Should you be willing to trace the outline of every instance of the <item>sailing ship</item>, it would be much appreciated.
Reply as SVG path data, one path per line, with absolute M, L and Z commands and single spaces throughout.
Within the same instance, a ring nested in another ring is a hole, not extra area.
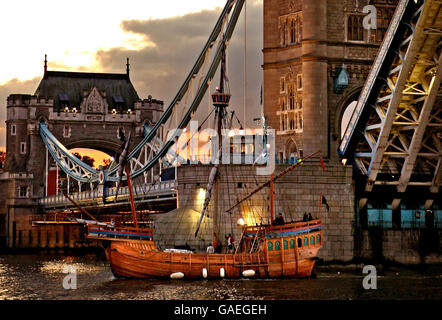
M 116 277 L 135 278 L 152 278 L 217 279 L 223 278 L 234 279 L 243 277 L 258 278 L 293 278 L 310 276 L 323 241 L 321 218 L 291 222 L 286 222 L 274 217 L 274 198 L 273 185 L 275 181 L 300 165 L 309 158 L 317 156 L 316 153 L 298 161 L 276 176 L 270 175 L 270 179 L 227 210 L 229 214 L 239 205 L 264 188 L 270 188 L 269 223 L 250 226 L 241 226 L 241 237 L 233 250 L 223 253 L 216 253 L 210 248 L 204 252 L 172 248 L 162 250 L 157 245 L 153 228 L 142 228 L 137 225 L 136 214 L 132 194 L 130 176 L 127 164 L 124 163 L 124 156 L 127 152 L 128 142 L 127 140 L 120 159 L 121 176 L 124 167 L 126 172 L 134 226 L 130 227 L 122 227 L 91 220 L 83 221 L 88 227 L 88 239 L 100 241 L 104 248 L 112 271 Z M 217 130 L 220 137 L 231 95 L 225 90 L 226 75 L 224 49 L 221 64 L 220 85 L 212 96 L 212 101 L 216 110 Z M 216 191 L 219 164 L 215 164 L 210 173 L 201 215 L 196 227 L 195 237 L 198 233 L 202 219 L 204 219 L 211 197 L 212 191 Z M 218 159 L 221 159 L 222 139 L 219 139 Z

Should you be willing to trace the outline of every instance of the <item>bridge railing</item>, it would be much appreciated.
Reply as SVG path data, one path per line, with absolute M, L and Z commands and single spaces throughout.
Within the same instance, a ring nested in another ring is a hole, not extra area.
M 177 186 L 177 182 L 174 180 L 170 180 L 168 181 L 164 181 L 151 185 L 146 184 L 133 187 L 133 193 L 135 198 L 146 195 L 155 195 L 163 193 L 169 193 L 174 191 Z M 98 190 L 86 191 L 69 194 L 72 199 L 80 202 L 90 200 L 98 199 L 103 197 L 103 191 L 99 189 Z M 64 203 L 69 204 L 71 203 L 63 194 L 59 194 L 46 197 L 39 198 L 39 204 L 43 206 L 48 206 L 56 204 L 62 204 Z M 118 195 L 124 198 L 129 195 L 129 191 L 127 186 L 119 189 Z M 114 187 L 106 190 L 106 197 L 111 197 L 115 196 L 116 192 L 116 188 Z

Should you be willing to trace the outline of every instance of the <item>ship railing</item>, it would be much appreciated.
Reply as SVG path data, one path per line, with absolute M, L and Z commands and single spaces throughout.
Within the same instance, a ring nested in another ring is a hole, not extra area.
M 315 227 L 321 225 L 321 219 L 312 219 L 314 220 L 307 221 L 303 221 L 291 223 L 287 223 L 283 225 L 279 225 L 275 226 L 266 225 L 248 226 L 244 227 L 246 235 L 247 234 L 254 234 L 258 232 L 263 227 L 265 228 L 266 232 L 272 231 L 273 232 L 282 232 L 296 228 Z
M 153 240 L 153 229 L 147 228 L 122 227 L 106 227 L 94 225 L 88 225 L 88 238 L 102 238 L 125 239 L 144 239 Z

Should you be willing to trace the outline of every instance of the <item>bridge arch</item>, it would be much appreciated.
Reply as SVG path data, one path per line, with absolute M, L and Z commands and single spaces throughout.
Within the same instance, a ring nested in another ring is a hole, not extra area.
M 362 86 L 358 86 L 351 89 L 339 102 L 336 111 L 336 116 L 334 122 L 334 140 L 337 140 L 338 144 L 340 144 L 342 137 L 341 132 L 346 129 L 346 124 L 349 122 L 343 123 L 344 116 L 350 118 L 352 112 L 351 107 L 353 109 L 356 105 L 356 103 L 362 90 Z

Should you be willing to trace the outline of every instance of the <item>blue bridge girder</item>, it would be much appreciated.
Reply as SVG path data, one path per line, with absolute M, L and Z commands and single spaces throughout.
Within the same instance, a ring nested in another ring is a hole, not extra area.
M 441 184 L 442 140 L 442 98 L 440 85 L 441 81 L 442 23 L 441 1 L 431 0 L 401 0 L 397 8 L 376 59 L 364 86 L 340 144 L 338 151 L 341 158 L 356 166 L 360 174 L 366 177 L 365 191 L 370 192 L 375 185 L 392 185 L 399 194 L 405 192 L 408 186 L 428 187 L 431 193 L 438 193 Z

